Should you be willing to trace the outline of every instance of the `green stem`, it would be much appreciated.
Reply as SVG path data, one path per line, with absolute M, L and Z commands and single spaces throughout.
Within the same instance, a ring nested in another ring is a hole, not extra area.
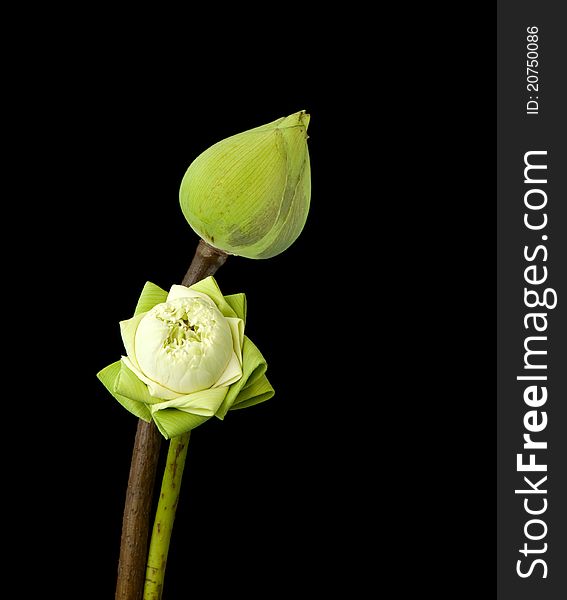
M 179 497 L 180 489 L 190 436 L 190 431 L 177 437 L 171 439 L 167 457 L 167 463 L 163 478 L 149 550 L 143 600 L 160 600 L 162 596 L 166 565 L 170 541 Z

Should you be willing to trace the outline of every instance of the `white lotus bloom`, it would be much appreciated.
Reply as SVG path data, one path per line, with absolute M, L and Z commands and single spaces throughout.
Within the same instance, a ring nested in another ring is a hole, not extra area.
M 97 376 L 114 398 L 133 415 L 147 422 L 153 421 L 160 432 L 167 440 L 192 430 L 214 416 L 223 420 L 230 410 L 245 408 L 266 401 L 274 395 L 274 391 L 266 376 L 267 363 L 259 350 L 244 333 L 247 308 L 245 295 L 241 293 L 224 296 L 213 277 L 208 277 L 188 287 L 175 285 L 167 292 L 151 282 L 145 283 L 132 318 L 120 322 L 121 333 L 127 355 L 101 370 Z
M 224 316 L 208 296 L 182 286 L 174 285 L 165 302 L 158 304 L 140 317 L 121 323 L 124 341 L 128 356 L 123 358 L 124 363 L 147 385 L 151 396 L 164 400 L 171 400 L 210 388 L 230 385 L 242 377 L 241 328 L 237 322 L 242 320 Z M 136 327 L 134 336 L 124 334 L 129 327 Z

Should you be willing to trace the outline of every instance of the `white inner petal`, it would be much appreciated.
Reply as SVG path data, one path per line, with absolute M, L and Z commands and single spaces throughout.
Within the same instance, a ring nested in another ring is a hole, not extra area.
M 135 337 L 135 354 L 141 370 L 146 376 L 167 388 L 181 394 L 186 394 L 206 389 L 212 386 L 224 372 L 230 361 L 233 349 L 232 337 L 230 327 L 226 319 L 214 305 L 202 298 L 194 296 L 178 298 L 155 306 L 140 322 Z

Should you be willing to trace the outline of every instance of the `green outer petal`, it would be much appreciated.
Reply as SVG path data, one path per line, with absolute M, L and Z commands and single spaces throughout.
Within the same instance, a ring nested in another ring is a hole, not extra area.
M 234 383 L 236 383 L 242 376 L 242 361 L 238 357 L 234 351 L 233 351 L 228 365 L 225 370 L 217 381 L 212 387 L 214 388 L 221 387 L 227 388 Z
M 244 322 L 242 319 L 238 319 L 230 317 L 225 317 L 230 327 L 233 344 L 233 349 L 239 360 L 242 364 L 242 348 L 244 337 Z
M 148 387 L 127 365 L 122 358 L 120 372 L 114 383 L 114 392 L 135 401 L 145 404 L 153 404 L 161 402 L 163 400 L 151 396 L 149 392 Z
M 146 282 L 139 298 L 134 314 L 134 316 L 148 311 L 155 306 L 166 301 L 168 293 L 156 285 L 150 282 Z
M 235 312 L 238 318 L 242 319 L 246 323 L 247 303 L 246 297 L 244 293 L 240 293 L 238 294 L 228 295 L 224 297 L 226 302 L 230 305 Z
M 151 412 L 154 417 L 159 411 L 171 408 L 187 413 L 195 414 L 201 416 L 213 416 L 223 401 L 228 391 L 227 387 L 219 387 L 192 393 L 175 399 L 153 404 L 150 408 Z
M 147 313 L 147 311 L 145 312 L 139 313 L 130 319 L 124 321 L 120 321 L 119 325 L 120 325 L 121 336 L 128 356 L 136 368 L 140 369 L 135 354 L 135 335 L 139 324 L 141 320 Z
M 232 410 L 244 408 L 263 402 L 273 397 L 275 393 L 273 388 L 264 374 L 260 379 L 258 379 L 250 385 L 246 386 L 238 395 L 231 409 Z
M 147 377 L 141 370 L 132 363 L 128 357 L 122 356 L 121 360 L 136 376 L 139 380 L 148 386 L 148 391 L 151 397 L 155 399 L 154 402 L 159 402 L 167 400 L 174 399 L 181 397 L 184 394 L 177 393 Z
M 150 411 L 146 405 L 142 403 L 123 396 L 114 391 L 116 381 L 120 375 L 121 367 L 121 361 L 117 361 L 103 369 L 97 374 L 98 378 L 115 399 L 125 408 L 137 417 L 145 421 L 150 422 L 152 419 Z
M 197 291 L 205 294 L 211 298 L 225 317 L 237 317 L 236 313 L 228 302 L 226 301 L 217 284 L 214 277 L 210 276 L 190 286 L 189 289 Z
M 188 413 L 184 413 L 174 408 L 169 408 L 160 411 L 153 416 L 155 424 L 162 435 L 167 439 L 173 438 L 191 430 L 208 420 L 210 417 L 200 416 Z
M 217 418 L 222 419 L 232 407 L 241 391 L 246 387 L 250 386 L 264 375 L 267 369 L 266 361 L 258 349 L 248 337 L 244 335 L 244 341 L 242 349 L 243 355 L 243 362 L 242 367 L 243 373 L 242 378 L 231 386 L 227 395 L 222 404 L 216 413 Z

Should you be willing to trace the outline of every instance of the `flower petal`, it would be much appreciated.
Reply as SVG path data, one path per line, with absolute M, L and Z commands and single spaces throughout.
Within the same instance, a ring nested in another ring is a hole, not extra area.
M 174 399 L 182 396 L 183 395 L 167 388 L 145 376 L 128 358 L 123 356 L 122 360 L 131 371 L 143 382 L 148 386 L 149 394 L 154 397 L 154 402 L 159 402 L 166 400 Z
M 225 317 L 237 317 L 236 313 L 231 306 L 225 299 L 214 277 L 210 276 L 190 286 L 189 289 L 205 294 L 212 299 L 218 308 Z
M 134 314 L 135 316 L 141 313 L 144 313 L 148 311 L 156 305 L 166 301 L 167 296 L 167 292 L 158 286 L 150 282 L 146 282 L 139 298 Z
M 139 370 L 139 367 L 135 353 L 135 337 L 136 331 L 141 320 L 147 313 L 146 312 L 142 312 L 128 320 L 120 321 L 119 325 L 120 325 L 121 336 L 128 356 L 135 367 Z
M 236 313 L 237 317 L 241 319 L 245 322 L 246 321 L 247 305 L 246 295 L 243 292 L 238 294 L 228 295 L 224 297 L 226 301 Z
M 167 302 L 181 298 L 187 298 L 196 297 L 201 298 L 205 300 L 210 304 L 216 308 L 216 304 L 210 297 L 205 294 L 191 289 L 185 286 L 176 284 L 171 287 L 167 297 Z
M 237 382 L 230 386 L 228 393 L 216 414 L 218 418 L 223 419 L 227 412 L 231 409 L 239 394 L 246 386 L 251 385 L 265 374 L 267 367 L 266 361 L 258 349 L 248 337 L 244 335 L 244 340 L 242 348 L 242 367 L 243 375 Z
M 228 388 L 224 387 L 197 392 L 178 399 L 151 405 L 152 417 L 159 430 L 166 439 L 178 436 L 189 431 L 208 420 L 217 410 L 226 395 Z
M 251 384 L 242 389 L 231 408 L 231 410 L 244 408 L 263 402 L 273 397 L 275 393 L 273 388 L 264 374 L 262 376 Z
M 167 439 L 171 439 L 189 431 L 205 422 L 210 418 L 182 412 L 174 408 L 168 408 L 154 414 L 153 419 L 160 433 Z
M 162 401 L 151 396 L 147 385 L 129 368 L 124 360 L 122 360 L 120 372 L 114 384 L 114 391 L 119 394 L 132 400 L 146 404 L 150 404 Z
M 240 379 L 242 375 L 242 371 L 241 362 L 235 352 L 233 352 L 231 358 L 227 367 L 219 379 L 212 387 L 215 388 L 223 386 L 226 387 L 232 385 Z
M 151 405 L 150 409 L 153 416 L 161 410 L 169 408 L 175 408 L 181 411 L 202 416 L 213 416 L 228 392 L 228 388 L 213 388 L 197 392 L 175 399 Z
M 120 374 L 121 368 L 121 362 L 117 361 L 103 369 L 97 374 L 98 378 L 114 398 L 125 408 L 137 417 L 149 423 L 152 419 L 150 411 L 145 404 L 118 394 L 115 390 L 115 384 Z
M 229 324 L 233 341 L 233 349 L 236 354 L 238 358 L 240 363 L 242 363 L 242 347 L 244 339 L 244 322 L 242 319 L 232 318 L 225 318 Z

